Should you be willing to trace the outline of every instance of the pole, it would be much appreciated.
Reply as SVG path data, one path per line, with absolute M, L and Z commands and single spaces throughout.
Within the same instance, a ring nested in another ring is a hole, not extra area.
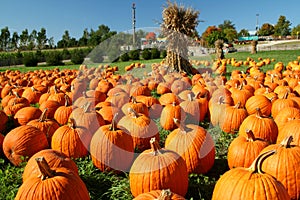
M 259 30 L 258 20 L 259 14 L 256 14 L 256 33 L 258 36 L 258 28 Z
M 133 31 L 133 47 L 135 50 L 136 46 L 136 37 L 135 30 L 136 26 L 135 28 L 136 21 L 135 12 L 136 9 L 135 4 L 134 2 L 132 5 L 132 17 Z

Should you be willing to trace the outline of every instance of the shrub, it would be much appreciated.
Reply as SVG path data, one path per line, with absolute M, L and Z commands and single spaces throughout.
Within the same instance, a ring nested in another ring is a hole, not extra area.
M 62 57 L 60 52 L 58 51 L 50 51 L 52 52 L 48 52 L 46 56 L 46 61 L 47 65 L 52 66 L 54 66 L 63 65 L 62 61 Z
M 44 53 L 40 50 L 37 50 L 35 54 L 38 61 L 39 62 L 45 62 L 45 57 Z
M 141 54 L 143 59 L 146 60 L 152 59 L 151 58 L 151 51 L 150 53 L 149 49 L 145 49 L 141 52 L 143 53 Z
M 161 53 L 162 58 L 165 58 L 167 55 L 167 51 L 166 50 L 162 50 Z
M 129 61 L 130 57 L 129 57 L 128 53 L 125 53 L 120 56 L 120 60 L 124 62 L 127 61 Z
M 157 48 L 153 48 L 151 51 L 151 57 L 152 59 L 156 59 L 160 58 L 160 52 Z
M 71 59 L 72 55 L 68 49 L 64 48 L 61 53 L 62 59 L 63 60 L 67 60 Z
M 37 66 L 38 62 L 38 60 L 35 54 L 33 53 L 26 53 L 25 55 L 24 53 L 23 62 L 26 67 L 30 67 Z
M 129 55 L 130 59 L 135 60 L 139 60 L 140 58 L 140 54 L 139 50 L 131 50 L 129 53 Z
M 82 50 L 78 49 L 74 49 L 71 54 L 71 62 L 75 64 L 82 64 L 84 60 L 85 56 Z

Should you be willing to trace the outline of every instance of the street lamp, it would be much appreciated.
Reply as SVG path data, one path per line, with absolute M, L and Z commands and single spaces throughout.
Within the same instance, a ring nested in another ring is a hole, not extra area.
M 256 32 L 258 36 L 258 28 L 259 30 L 258 20 L 259 14 L 256 14 Z

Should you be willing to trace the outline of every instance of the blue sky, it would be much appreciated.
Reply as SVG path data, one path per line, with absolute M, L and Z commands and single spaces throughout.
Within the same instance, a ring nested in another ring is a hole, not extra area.
M 119 32 L 132 30 L 132 13 L 131 6 L 134 1 L 136 5 L 136 27 L 151 30 L 147 27 L 159 27 L 159 21 L 161 23 L 163 6 L 166 5 L 166 0 L 67 0 L 0 0 L 1 4 L 0 21 L 0 28 L 8 27 L 12 35 L 14 31 L 21 33 L 26 27 L 30 32 L 34 29 L 38 31 L 42 28 L 46 29 L 48 38 L 54 37 L 55 42 L 60 40 L 65 30 L 69 31 L 71 37 L 80 38 L 85 28 L 96 30 L 100 24 L 107 25 L 111 30 Z M 272 24 L 276 23 L 280 15 L 284 15 L 292 24 L 291 28 L 300 24 L 299 0 L 254 0 L 250 1 L 228 0 L 176 0 L 177 3 L 188 7 L 192 7 L 200 12 L 199 19 L 205 21 L 198 24 L 197 30 L 201 34 L 209 25 L 219 25 L 225 20 L 231 20 L 238 31 L 244 28 L 250 30 L 254 30 L 256 25 L 256 14 L 259 14 L 258 19 L 259 25 L 267 22 Z

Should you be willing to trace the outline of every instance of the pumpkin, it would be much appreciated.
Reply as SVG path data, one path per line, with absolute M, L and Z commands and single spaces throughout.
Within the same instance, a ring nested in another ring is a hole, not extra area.
M 285 124 L 291 120 L 298 119 L 300 119 L 300 110 L 299 108 L 291 107 L 287 107 L 278 114 L 274 119 L 278 127 L 279 132 L 281 132 L 282 128 L 286 125 Z M 282 141 L 283 138 L 282 137 L 280 141 Z
M 11 130 L 5 137 L 3 143 L 3 151 L 5 155 L 10 161 L 13 165 L 17 166 L 19 165 L 24 161 L 25 161 L 33 155 L 39 151 L 45 149 L 49 147 L 48 142 L 46 136 L 42 131 L 35 127 L 28 125 L 22 125 Z
M 3 153 L 3 147 L 4 135 L 0 133 L 0 156 L 1 158 L 4 154 Z
M 162 190 L 153 190 L 149 192 L 143 193 L 134 198 L 133 200 L 185 200 L 185 198 L 180 195 L 174 193 L 169 189 L 164 189 Z
M 239 102 L 234 106 L 227 106 L 224 111 L 223 116 L 220 117 L 220 122 L 219 124 L 222 131 L 229 133 L 236 133 L 239 129 L 240 126 L 244 120 L 248 115 L 248 114 L 245 108 L 240 108 L 241 103 Z
M 262 154 L 255 159 L 249 168 L 242 167 L 238 167 L 231 169 L 223 174 L 218 180 L 215 186 L 213 191 L 212 200 L 218 200 L 247 199 L 251 199 L 270 200 L 277 199 L 286 200 L 290 199 L 289 195 L 287 191 L 282 184 L 278 181 L 272 176 L 263 172 L 261 166 L 263 161 L 268 157 L 275 153 L 275 151 L 269 151 Z
M 176 104 L 180 104 L 180 100 L 178 96 L 172 93 L 168 93 L 164 94 L 159 97 L 159 101 L 162 106 L 166 106 L 168 104 L 172 104 L 174 101 Z
M 176 152 L 185 160 L 187 167 L 188 173 L 195 173 L 200 174 L 207 173 L 212 167 L 214 163 L 215 157 L 215 149 L 214 142 L 210 134 L 203 128 L 197 125 L 193 124 L 189 124 L 181 123 L 178 119 L 174 119 L 176 124 L 178 128 L 172 131 L 167 137 L 165 143 L 165 148 L 172 150 Z
M 276 143 L 281 143 L 285 138 L 289 136 L 293 136 L 293 141 L 290 143 L 293 145 L 299 145 L 300 147 L 300 136 L 299 131 L 300 119 L 290 119 L 284 124 L 278 133 L 278 135 Z
M 252 96 L 253 96 L 253 93 L 252 93 L 248 90 L 244 88 L 243 89 L 243 84 L 240 85 L 240 86 L 236 88 L 237 87 L 233 87 L 229 89 L 231 93 L 231 96 L 235 105 L 236 104 L 239 102 L 241 103 L 241 107 L 244 107 L 246 103 L 247 100 Z
M 6 129 L 6 125 L 9 119 L 9 118 L 3 110 L 0 110 L 0 132 L 4 131 Z
M 270 116 L 271 112 L 272 103 L 271 102 L 266 96 L 262 95 L 255 95 L 251 97 L 246 101 L 245 107 L 249 115 L 257 113 L 256 112 L 256 108 L 260 108 L 261 111 L 263 115 L 268 116 Z
M 230 106 L 224 101 L 224 97 L 222 96 L 220 96 L 219 99 L 220 100 L 216 103 L 210 100 L 209 103 L 209 108 L 210 120 L 213 126 L 219 125 L 222 124 L 223 120 L 223 115 L 225 111 L 226 107 Z
M 27 100 L 28 98 L 28 100 L 30 104 L 34 104 L 38 103 L 40 98 L 42 94 L 42 92 L 34 88 L 36 87 L 33 86 L 31 87 L 26 88 L 22 94 L 22 97 L 25 97 Z
M 44 111 L 44 109 L 47 109 L 46 116 L 48 119 L 52 119 L 54 118 L 54 114 L 57 109 L 61 106 L 59 102 L 52 100 L 48 100 L 44 102 L 40 105 L 39 109 L 42 111 Z
M 51 119 L 47 119 L 46 116 L 47 108 L 45 108 L 41 115 L 39 119 L 35 119 L 28 122 L 27 125 L 30 125 L 35 127 L 39 129 L 43 132 L 44 132 L 47 138 L 49 144 L 51 144 L 51 141 L 53 133 L 61 126 L 55 120 Z
M 61 125 L 63 125 L 67 124 L 69 117 L 71 114 L 73 110 L 72 104 L 71 106 L 70 104 L 70 100 L 68 96 L 66 94 L 65 96 L 65 105 L 58 107 L 56 111 L 54 112 L 54 116 L 53 116 L 56 121 Z
M 76 164 L 73 160 L 68 157 L 63 153 L 59 151 L 51 149 L 44 149 L 34 154 L 28 161 L 24 169 L 24 171 L 22 175 L 23 182 L 24 182 L 30 177 L 35 176 L 39 176 L 40 174 L 38 166 L 35 159 L 39 157 L 44 157 L 44 158 L 47 162 L 50 168 L 63 167 L 67 168 L 73 171 L 75 175 L 79 175 L 78 173 L 78 169 Z
M 155 123 L 155 122 L 145 115 L 144 114 L 135 112 L 133 109 L 129 108 L 128 114 L 121 118 L 118 124 L 119 124 L 120 129 L 124 131 L 128 134 L 132 136 L 133 140 L 134 148 L 139 149 L 137 150 L 143 151 L 150 148 L 150 144 L 149 142 L 152 137 L 155 137 L 158 141 L 159 139 L 159 135 L 158 128 Z
M 173 104 L 167 104 L 162 110 L 161 116 L 160 119 L 160 124 L 163 129 L 168 130 L 173 130 L 177 127 L 173 119 L 175 118 L 183 121 L 185 119 L 186 115 L 183 109 L 180 105 L 176 105 L 176 102 L 171 103 Z
M 14 121 L 15 125 L 25 125 L 30 121 L 34 119 L 38 119 L 41 116 L 42 112 L 39 108 L 33 107 L 24 107 L 20 109 L 16 112 L 16 113 L 14 117 Z
M 276 99 L 273 103 L 272 106 L 271 110 L 271 114 L 273 118 L 277 118 L 275 117 L 284 109 L 288 107 L 292 107 L 299 108 L 297 103 L 294 100 L 287 98 L 288 93 L 284 93 L 286 94 L 281 98 Z
M 73 158 L 79 158 L 84 157 L 88 155 L 88 151 L 92 135 L 88 129 L 84 127 L 75 124 L 75 120 L 71 118 L 69 123 L 70 124 L 59 127 L 54 133 L 52 137 L 51 144 L 52 149 L 60 151 L 68 156 L 68 157 Z
M 134 96 L 131 96 L 131 101 L 123 105 L 121 109 L 125 115 L 129 114 L 126 112 L 128 112 L 128 108 L 132 108 L 134 110 L 138 113 L 142 113 L 146 115 L 147 116 L 149 116 L 149 110 L 147 106 L 142 102 L 138 102 Z
M 266 173 L 270 174 L 283 184 L 291 198 L 292 199 L 300 199 L 300 146 L 296 145 L 292 145 L 293 136 L 287 136 L 281 143 L 270 145 L 263 149 L 261 153 L 268 152 L 266 151 L 276 150 L 276 154 L 274 154 L 266 158 L 262 164 L 261 169 Z
M 188 187 L 188 174 L 186 164 L 182 157 L 175 152 L 171 150 L 165 149 L 160 147 L 157 140 L 154 138 L 150 139 L 151 148 L 144 151 L 136 158 L 131 167 L 129 174 L 130 189 L 133 196 L 136 197 L 143 193 L 161 189 L 168 188 L 173 192 L 182 196 L 186 195 Z
M 97 168 L 104 172 L 114 171 L 115 172 L 125 171 L 129 171 L 134 158 L 134 149 L 133 140 L 131 136 L 124 131 L 119 128 L 118 127 L 116 120 L 118 114 L 116 113 L 113 118 L 111 124 L 101 126 L 95 133 L 91 139 L 90 148 L 90 152 L 93 163 Z
M 103 118 L 95 109 L 91 108 L 91 104 L 92 103 L 88 102 L 81 108 L 77 108 L 73 110 L 69 117 L 69 119 L 71 118 L 75 120 L 77 128 L 78 127 L 83 127 L 89 130 L 91 134 L 95 134 L 93 133 L 101 126 L 105 124 L 105 122 Z
M 77 200 L 90 200 L 89 193 L 84 183 L 76 173 L 67 168 L 63 167 L 56 167 L 50 168 L 47 162 L 44 157 L 37 157 L 36 160 L 40 173 L 40 175 L 31 176 L 21 185 L 18 191 L 15 200 L 35 199 L 39 199 L 48 200 L 52 199 Z
M 194 96 L 194 98 L 192 94 L 188 94 L 188 99 L 183 101 L 179 104 L 180 106 L 186 114 L 186 118 L 185 121 L 186 123 L 199 124 L 199 122 L 203 121 L 208 111 L 208 104 L 207 100 L 202 101 Z
M 278 128 L 273 118 L 267 117 L 268 116 L 263 116 L 259 108 L 257 108 L 257 110 L 256 114 L 253 114 L 246 117 L 240 126 L 238 134 L 241 135 L 247 136 L 246 131 L 247 130 L 252 130 L 253 134 L 254 134 L 255 138 L 259 138 L 270 142 L 271 143 L 275 143 L 278 135 Z
M 243 136 L 245 135 L 240 135 L 233 140 L 230 144 L 228 150 L 227 157 L 228 165 L 230 169 L 237 167 L 250 167 L 251 164 L 264 148 L 269 145 L 269 142 L 256 138 L 251 130 L 246 130 L 247 137 Z

